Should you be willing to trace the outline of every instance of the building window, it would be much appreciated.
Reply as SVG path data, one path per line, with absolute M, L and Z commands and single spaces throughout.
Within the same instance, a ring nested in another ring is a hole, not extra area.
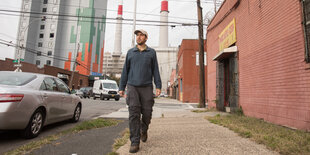
M 37 56 L 41 56 L 41 51 L 37 51 Z
M 36 65 L 40 65 L 40 60 L 36 60 Z
M 46 20 L 46 16 L 42 16 L 42 17 L 41 21 L 45 21 Z
M 52 51 L 48 51 L 47 55 L 50 56 L 52 55 Z
M 39 38 L 44 38 L 44 34 L 42 32 L 39 36 Z
M 28 10 L 29 6 L 27 3 L 25 6 L 24 4 L 24 10 Z
M 54 38 L 54 33 L 50 33 L 50 38 Z
M 55 24 L 51 24 L 51 30 L 55 30 Z
M 52 7 L 54 8 L 52 9 L 55 14 L 57 12 L 57 8 L 56 7 Z
M 47 12 L 47 8 L 43 8 L 42 11 L 43 12 Z
M 49 60 L 48 60 L 45 62 L 47 63 L 45 64 L 50 66 L 51 65 L 51 61 Z
M 305 61 L 308 63 L 310 63 L 310 1 L 308 0 L 302 0 L 303 14 L 303 22 L 305 34 Z
M 40 25 L 40 29 L 43 30 L 45 29 L 45 25 Z
M 52 41 L 48 43 L 48 47 L 51 48 L 53 47 L 53 42 Z
M 40 41 L 38 44 L 38 47 L 42 47 L 43 45 L 42 41 L 41 43 Z
M 43 4 L 47 4 L 48 2 L 48 0 L 44 0 Z

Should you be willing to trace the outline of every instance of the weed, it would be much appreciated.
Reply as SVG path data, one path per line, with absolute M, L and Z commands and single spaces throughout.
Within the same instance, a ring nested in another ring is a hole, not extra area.
M 24 154 L 28 154 L 32 151 L 40 148 L 44 145 L 52 143 L 52 142 L 57 140 L 62 136 L 67 134 L 74 133 L 95 128 L 101 128 L 103 127 L 116 125 L 121 121 L 117 120 L 112 120 L 108 119 L 98 118 L 98 119 L 87 121 L 85 121 L 79 124 L 73 128 L 71 129 L 66 130 L 57 134 L 49 136 L 45 138 L 40 139 L 26 144 L 18 148 L 11 151 L 5 153 L 4 155 L 9 155 Z
M 280 126 L 266 122 L 260 119 L 245 116 L 238 114 L 223 116 L 217 115 L 214 117 L 206 117 L 210 122 L 216 124 L 221 125 L 230 129 L 237 133 L 242 137 L 249 138 L 257 143 L 266 145 L 270 149 L 278 152 L 281 154 L 293 155 L 294 154 L 310 154 L 310 133 L 308 132 L 298 130 L 294 130 L 286 127 Z

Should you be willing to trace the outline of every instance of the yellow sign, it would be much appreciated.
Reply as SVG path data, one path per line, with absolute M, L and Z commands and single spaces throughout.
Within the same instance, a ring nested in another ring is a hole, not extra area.
M 235 17 L 225 28 L 220 34 L 219 37 L 219 51 L 221 51 L 226 48 L 235 43 L 236 41 L 236 30 Z

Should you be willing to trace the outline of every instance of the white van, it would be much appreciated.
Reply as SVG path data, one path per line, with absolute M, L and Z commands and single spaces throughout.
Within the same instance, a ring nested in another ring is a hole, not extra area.
M 105 97 L 108 101 L 110 98 L 114 98 L 117 102 L 120 98 L 119 92 L 118 94 L 119 89 L 117 85 L 116 81 L 112 80 L 96 80 L 94 81 L 93 90 L 93 99 L 99 98 L 104 101 Z

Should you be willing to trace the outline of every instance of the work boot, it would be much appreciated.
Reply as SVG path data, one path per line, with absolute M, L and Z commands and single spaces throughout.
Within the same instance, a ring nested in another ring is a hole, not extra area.
M 142 142 L 146 142 L 148 137 L 147 134 L 147 132 L 143 133 L 142 131 L 141 136 L 141 138 Z
M 135 153 L 139 151 L 139 145 L 131 145 L 130 148 L 129 152 L 131 153 Z

